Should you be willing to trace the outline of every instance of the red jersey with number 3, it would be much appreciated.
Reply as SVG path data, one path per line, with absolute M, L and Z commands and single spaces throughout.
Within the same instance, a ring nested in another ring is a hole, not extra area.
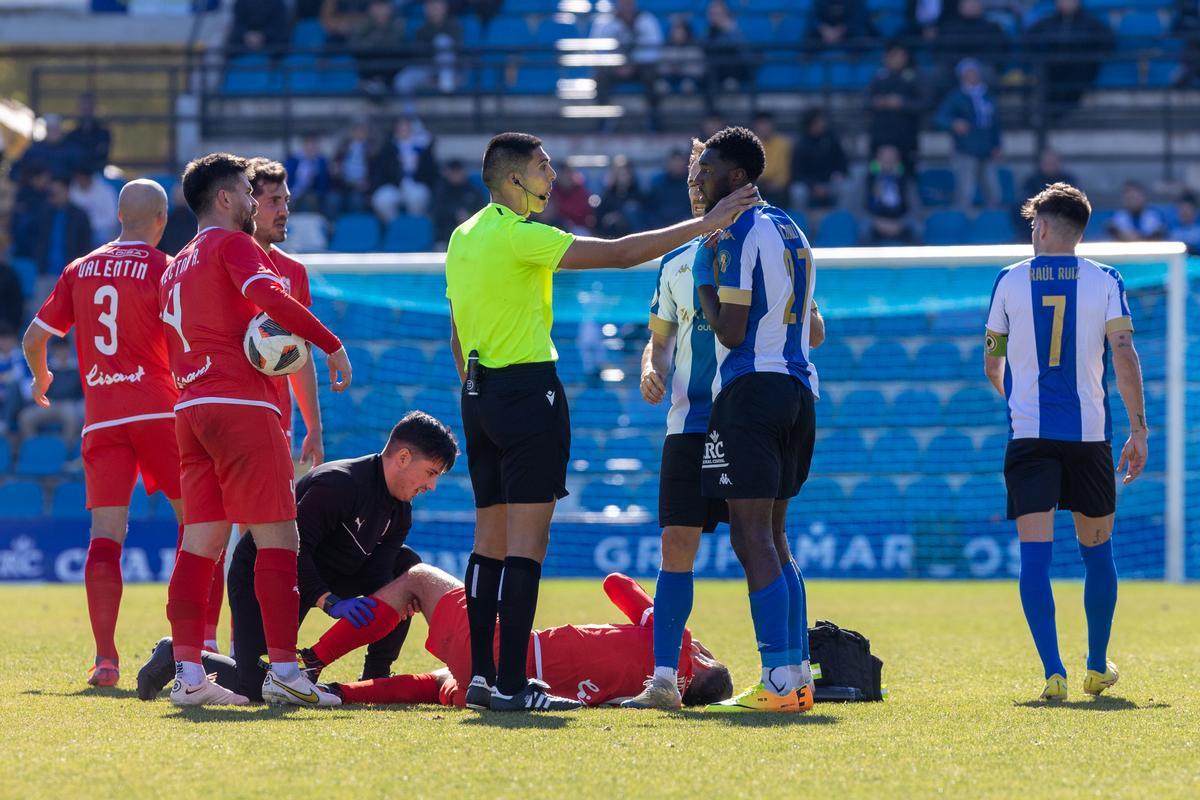
M 272 245 L 267 254 L 275 272 L 279 275 L 284 288 L 292 298 L 307 308 L 311 308 L 312 301 L 307 271 L 303 264 Z M 289 378 L 285 376 L 272 379 L 277 387 L 279 408 L 282 414 L 281 424 L 285 432 L 290 434 L 291 430 L 292 405 Z
M 161 278 L 159 301 L 169 349 L 171 370 L 181 393 L 175 409 L 208 403 L 263 406 L 279 412 L 278 393 L 272 379 L 256 370 L 244 353 L 243 340 L 250 320 L 261 310 L 243 295 L 248 285 L 259 280 L 279 281 L 264 250 L 247 233 L 212 227 L 202 231 L 178 253 Z
M 77 328 L 75 341 L 85 402 L 84 432 L 149 419 L 170 418 L 179 393 L 170 372 L 166 339 L 159 318 L 158 295 L 160 281 L 170 257 L 144 242 L 109 242 L 67 266 L 33 321 L 54 335 L 65 336 L 73 326 Z

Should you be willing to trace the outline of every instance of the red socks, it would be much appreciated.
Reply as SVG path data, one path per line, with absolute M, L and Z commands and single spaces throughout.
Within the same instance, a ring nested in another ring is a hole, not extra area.
M 205 623 L 204 637 L 205 641 L 216 640 L 219 621 L 224 600 L 225 574 L 225 553 L 223 549 L 214 565 L 211 587 L 208 600 Z
M 177 556 L 168 589 L 167 615 L 171 625 L 175 661 L 200 662 L 204 636 L 204 623 L 212 579 L 214 563 L 212 559 L 181 550 Z
M 370 596 L 377 604 L 372 610 L 375 616 L 373 620 L 361 628 L 355 628 L 348 620 L 342 619 L 337 621 L 319 640 L 312 648 L 313 652 L 326 666 L 349 652 L 378 640 L 390 633 L 399 623 L 399 613 L 377 597 Z
M 386 678 L 340 684 L 344 703 L 395 704 L 439 704 L 439 689 L 437 677 L 431 673 L 416 675 L 398 675 Z
M 97 658 L 110 658 L 115 663 L 119 663 L 117 650 L 114 639 L 116 625 L 123 588 L 120 560 L 122 544 L 112 539 L 98 537 L 91 540 L 85 561 L 84 578 L 90 620 L 95 641 Z
M 299 610 L 299 595 L 297 585 L 297 555 L 295 551 L 282 548 L 259 548 L 255 564 L 255 594 L 262 612 L 268 659 L 273 663 L 295 663 Z

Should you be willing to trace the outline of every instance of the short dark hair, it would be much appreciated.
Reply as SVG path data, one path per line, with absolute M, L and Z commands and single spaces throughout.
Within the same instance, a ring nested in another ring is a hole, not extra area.
M 265 183 L 281 184 L 288 180 L 288 174 L 285 167 L 280 162 L 262 157 L 257 157 L 249 160 L 248 164 L 252 189 L 255 196 L 260 194 Z
M 722 159 L 744 169 L 750 181 L 757 181 L 765 168 L 765 153 L 761 140 L 750 130 L 744 127 L 725 127 L 709 138 L 705 144 L 705 149 L 714 149 Z
M 442 465 L 444 472 L 448 472 L 453 466 L 459 452 L 457 440 L 454 435 L 446 425 L 431 415 L 421 411 L 412 411 L 405 415 L 391 430 L 384 452 L 390 454 L 403 447 L 418 451 L 424 456 Z
M 190 161 L 182 174 L 182 183 L 185 201 L 194 214 L 198 217 L 208 212 L 214 202 L 218 191 L 229 188 L 239 175 L 248 175 L 249 163 L 245 158 L 227 153 L 213 153 Z
M 1092 209 L 1089 200 L 1081 190 L 1064 182 L 1047 185 L 1041 192 L 1026 200 L 1020 212 L 1023 218 L 1031 221 L 1039 215 L 1051 218 L 1077 236 L 1081 236 L 1089 221 Z
M 730 671 L 725 665 L 718 662 L 715 665 L 695 676 L 682 697 L 683 704 L 689 706 L 701 706 L 722 701 L 731 697 L 733 692 L 733 685 Z
M 530 134 L 515 132 L 506 132 L 494 136 L 489 142 L 484 153 L 482 169 L 482 178 L 485 185 L 492 191 L 498 191 L 502 181 L 508 173 L 523 171 L 536 150 L 543 144 L 541 139 Z

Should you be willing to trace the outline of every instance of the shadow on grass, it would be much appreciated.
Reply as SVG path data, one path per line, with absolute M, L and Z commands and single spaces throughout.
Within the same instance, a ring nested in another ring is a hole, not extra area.
M 734 726 L 768 728 L 836 724 L 839 720 L 834 716 L 817 712 L 795 713 L 757 713 L 753 712 L 741 713 L 718 713 L 685 710 L 677 712 L 678 716 L 689 721 Z
M 472 714 L 462 721 L 462 725 L 509 730 L 527 729 L 558 730 L 567 727 L 577 715 L 588 715 L 586 709 L 574 712 L 547 713 L 543 712 L 481 712 Z
M 305 710 L 305 707 L 288 705 L 282 706 L 252 703 L 248 706 L 214 706 L 182 707 L 170 706 L 169 710 L 161 716 L 165 719 L 182 721 L 197 724 L 237 722 L 289 721 L 312 722 L 312 717 L 294 717 L 295 712 Z M 341 718 L 347 716 L 338 708 L 323 708 L 321 713 Z
M 1158 702 L 1151 702 L 1144 705 L 1139 705 L 1134 701 L 1121 697 L 1101 696 L 1093 699 L 1070 700 L 1059 702 L 1049 702 L 1037 699 L 1026 701 L 1014 701 L 1014 706 L 1030 708 L 1059 708 L 1077 711 L 1091 711 L 1096 712 L 1130 710 L 1165 709 L 1172 707 L 1168 703 Z
M 137 697 L 136 689 L 112 687 L 89 687 L 67 692 L 54 692 L 37 689 L 23 690 L 22 695 L 61 697 L 88 697 L 118 699 L 133 699 Z

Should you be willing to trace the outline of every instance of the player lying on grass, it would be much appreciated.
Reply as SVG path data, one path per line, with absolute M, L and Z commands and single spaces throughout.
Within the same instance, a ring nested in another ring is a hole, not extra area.
M 631 622 L 616 624 L 565 625 L 532 632 L 527 650 L 527 668 L 545 691 L 590 705 L 614 703 L 638 693 L 653 664 L 653 602 L 635 581 L 621 574 L 611 574 L 603 581 L 606 594 Z M 465 691 L 471 679 L 470 640 L 464 586 L 458 579 L 430 565 L 420 563 L 376 593 L 371 599 L 405 619 L 419 608 L 429 621 L 426 649 L 448 668 L 421 675 L 403 675 L 324 686 L 347 703 L 436 703 L 465 706 Z M 701 706 L 732 696 L 732 680 L 727 668 L 685 630 L 678 676 L 684 704 Z M 378 629 L 357 628 L 347 620 L 340 620 L 311 647 L 301 651 L 301 660 L 314 681 L 324 667 L 381 634 Z M 204 667 L 222 685 L 236 682 L 236 668 L 232 659 L 216 654 L 204 654 Z

